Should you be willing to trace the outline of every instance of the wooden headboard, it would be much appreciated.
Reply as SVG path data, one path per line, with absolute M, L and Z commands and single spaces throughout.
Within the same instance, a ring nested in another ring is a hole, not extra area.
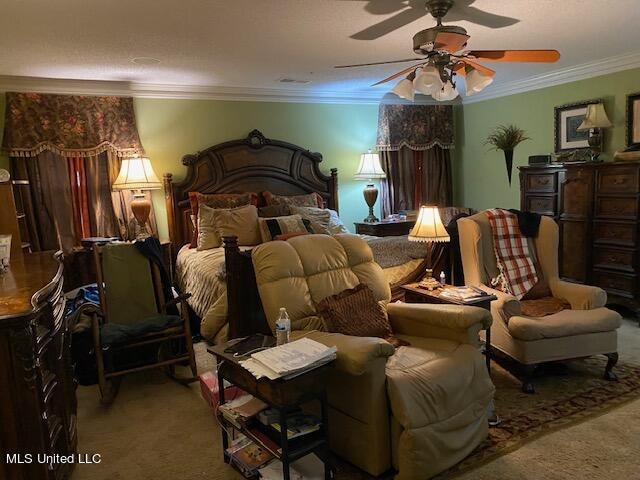
M 182 182 L 173 183 L 171 173 L 164 174 L 164 187 L 170 239 L 175 253 L 191 239 L 192 227 L 190 217 L 191 211 L 187 192 L 195 191 L 203 193 L 220 193 L 261 192 L 267 190 L 279 195 L 291 195 L 317 192 L 322 196 L 328 208 L 338 210 L 337 179 L 337 169 L 331 168 L 329 177 L 318 169 L 323 155 L 283 141 L 268 139 L 258 130 L 253 130 L 246 138 L 222 143 L 208 148 L 195 154 L 184 155 L 182 162 L 187 168 L 187 176 Z

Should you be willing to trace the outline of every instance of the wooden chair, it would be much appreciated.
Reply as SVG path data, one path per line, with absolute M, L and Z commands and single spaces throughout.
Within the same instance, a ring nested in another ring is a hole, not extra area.
M 120 377 L 127 374 L 148 369 L 166 367 L 174 379 L 178 380 L 175 376 L 175 364 L 181 364 L 190 366 L 193 377 L 183 380 L 192 382 L 198 376 L 186 303 L 191 294 L 187 293 L 166 301 L 158 266 L 142 255 L 133 243 L 115 243 L 93 247 L 101 306 L 89 305 L 82 309 L 92 317 L 92 333 L 98 372 L 98 380 L 102 403 L 113 401 L 117 392 Z M 154 344 L 158 345 L 156 360 L 115 368 L 118 355 L 150 348 Z M 181 350 L 176 354 L 162 359 L 162 354 L 177 346 Z M 181 307 L 177 314 L 177 304 Z

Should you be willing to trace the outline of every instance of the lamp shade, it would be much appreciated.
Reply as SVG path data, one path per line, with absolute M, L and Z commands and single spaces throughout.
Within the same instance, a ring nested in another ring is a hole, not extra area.
M 359 180 L 379 179 L 386 178 L 386 175 L 382 168 L 380 163 L 379 154 L 369 151 L 361 155 L 358 169 L 354 175 L 354 179 Z
M 414 89 L 413 82 L 407 78 L 406 78 L 397 83 L 391 92 L 401 98 L 402 98 L 413 102 L 415 93 Z
M 577 129 L 578 130 L 587 130 L 593 128 L 607 128 L 613 126 L 609 119 L 602 103 L 598 103 L 596 104 L 591 104 L 587 105 L 587 110 L 585 118 Z
M 408 240 L 419 242 L 450 242 L 450 237 L 441 220 L 437 206 L 421 206 L 419 212 L 417 220 L 408 237 Z
M 475 69 L 473 69 L 467 73 L 465 78 L 466 84 L 466 95 L 468 96 L 472 95 L 481 91 L 493 82 L 493 77 L 486 75 Z
M 438 70 L 432 66 L 429 66 L 417 69 L 415 78 L 413 82 L 414 90 L 425 95 L 430 95 L 435 91 L 443 87 L 442 81 Z
M 142 157 L 136 157 L 134 158 L 128 158 L 123 160 L 118 176 L 112 186 L 114 190 L 151 190 L 162 188 L 162 183 L 155 173 L 148 158 Z
M 443 86 L 432 93 L 433 98 L 438 101 L 449 101 L 455 99 L 458 95 L 458 91 L 451 83 L 447 82 Z

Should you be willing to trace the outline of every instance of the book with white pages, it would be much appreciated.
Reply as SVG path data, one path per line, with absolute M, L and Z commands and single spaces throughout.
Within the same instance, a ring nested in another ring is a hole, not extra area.
M 329 347 L 308 338 L 302 338 L 292 342 L 255 353 L 248 359 L 240 362 L 242 366 L 251 372 L 257 378 L 266 377 L 272 380 L 280 378 L 289 379 L 336 359 L 337 347 Z

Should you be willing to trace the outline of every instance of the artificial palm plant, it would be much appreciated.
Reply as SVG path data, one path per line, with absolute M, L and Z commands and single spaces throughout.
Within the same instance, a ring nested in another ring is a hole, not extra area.
M 526 140 L 531 139 L 526 136 L 525 131 L 514 125 L 500 125 L 489 135 L 484 143 L 492 146 L 492 149 L 497 150 L 501 150 L 504 152 L 509 184 L 511 185 L 513 158 L 513 151 L 517 145 Z

